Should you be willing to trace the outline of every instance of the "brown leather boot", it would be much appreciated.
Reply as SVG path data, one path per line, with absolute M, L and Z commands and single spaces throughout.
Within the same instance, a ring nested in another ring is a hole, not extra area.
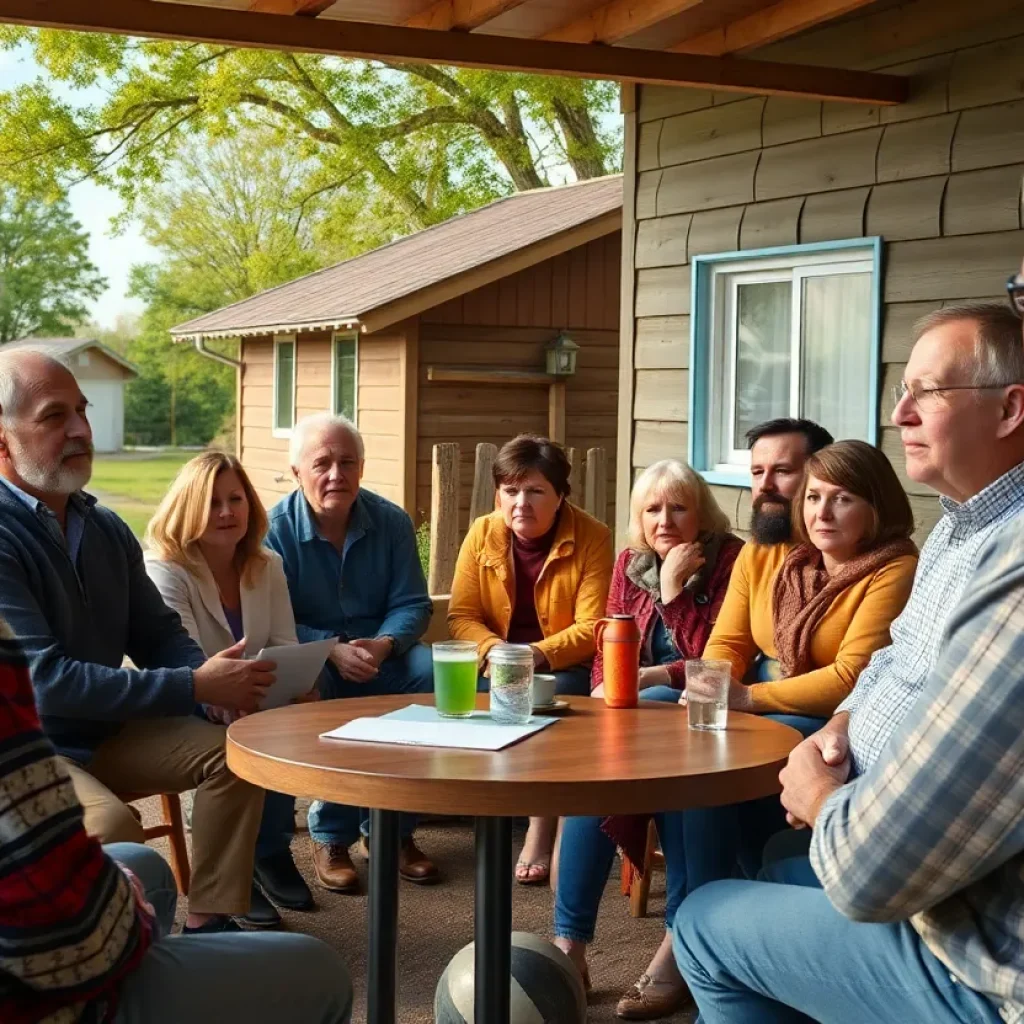
M 325 888 L 331 891 L 347 894 L 357 894 L 360 887 L 359 877 L 351 858 L 347 847 L 337 844 L 324 844 L 313 842 L 313 864 L 318 881 Z
M 402 879 L 418 884 L 425 885 L 435 884 L 440 881 L 440 874 L 436 866 L 416 845 L 414 839 L 410 838 L 402 842 L 399 861 L 399 874 Z M 369 840 L 365 835 L 361 840 L 360 850 L 369 858 Z
M 401 877 L 408 881 L 419 884 L 434 884 L 440 881 L 440 874 L 436 866 L 416 845 L 411 837 L 402 844 L 399 862 L 399 872 Z

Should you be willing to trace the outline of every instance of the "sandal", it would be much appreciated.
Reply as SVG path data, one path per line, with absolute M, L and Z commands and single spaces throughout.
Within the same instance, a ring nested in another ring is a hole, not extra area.
M 692 998 L 689 990 L 684 981 L 678 984 L 655 981 L 645 973 L 641 977 L 619 1001 L 616 1008 L 616 1014 L 620 1019 L 633 1020 L 656 1020 L 670 1015 L 688 1004 Z
M 521 885 L 541 885 L 548 881 L 550 874 L 550 857 L 548 859 L 534 862 L 518 860 L 515 867 L 515 881 Z

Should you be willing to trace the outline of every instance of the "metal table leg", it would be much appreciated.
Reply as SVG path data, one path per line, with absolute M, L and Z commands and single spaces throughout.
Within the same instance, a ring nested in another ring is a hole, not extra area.
M 510 1024 L 510 992 L 512 905 L 512 819 L 503 817 L 478 817 L 476 823 L 475 957 L 475 1021 L 488 1024 Z
M 397 1024 L 396 998 L 400 832 L 400 812 L 370 809 L 369 890 L 368 912 L 369 924 L 367 995 L 367 1024 Z

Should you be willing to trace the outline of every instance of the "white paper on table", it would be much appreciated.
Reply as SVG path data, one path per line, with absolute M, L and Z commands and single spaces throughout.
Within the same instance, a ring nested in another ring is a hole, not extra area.
M 527 723 L 520 725 L 497 724 L 486 712 L 476 711 L 470 717 L 458 719 L 444 718 L 438 715 L 434 706 L 410 705 L 380 717 L 358 718 L 321 735 L 321 739 L 335 739 L 355 741 L 430 746 L 475 750 L 498 751 L 528 737 L 555 722 L 556 718 L 533 715 Z
M 275 682 L 269 687 L 260 704 L 260 710 L 266 710 L 286 705 L 296 698 L 304 696 L 312 690 L 331 650 L 338 641 L 337 636 L 326 640 L 266 648 L 260 650 L 254 659 L 276 662 Z

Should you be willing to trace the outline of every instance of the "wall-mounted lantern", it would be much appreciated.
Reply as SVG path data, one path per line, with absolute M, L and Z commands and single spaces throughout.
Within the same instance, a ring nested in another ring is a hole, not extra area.
M 575 375 L 579 346 L 563 331 L 546 348 L 546 369 L 548 374 L 557 377 L 566 377 Z

